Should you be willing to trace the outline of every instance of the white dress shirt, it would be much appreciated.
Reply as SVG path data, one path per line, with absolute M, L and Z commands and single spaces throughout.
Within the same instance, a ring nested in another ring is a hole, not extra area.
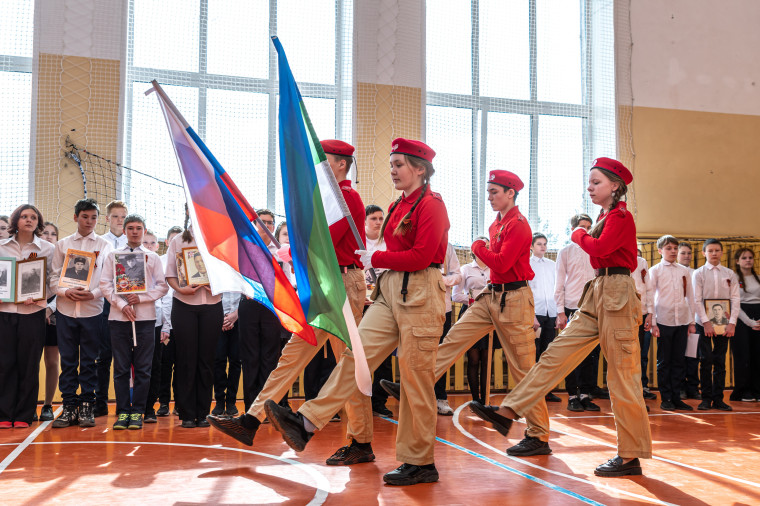
M 644 313 L 648 311 L 649 304 L 648 297 L 649 273 L 649 266 L 645 259 L 641 257 L 637 257 L 637 268 L 631 274 L 634 279 L 637 291 L 641 298 L 641 302 L 642 312 Z
M 534 273 L 534 278 L 528 282 L 534 296 L 535 314 L 541 316 L 547 316 L 553 318 L 557 316 L 557 305 L 554 299 L 554 293 L 556 281 L 556 263 L 545 257 L 539 258 L 531 254 L 530 261 L 530 265 Z
M 485 287 L 488 281 L 490 274 L 490 270 L 487 266 L 482 268 L 474 261 L 461 267 L 460 270 L 462 281 L 453 288 L 452 295 L 452 301 L 464 304 L 469 304 L 470 298 L 475 298 Z
M 109 230 L 107 233 L 101 236 L 104 239 L 110 244 L 113 250 L 117 250 L 122 248 L 127 245 L 127 237 L 124 233 L 118 237 Z
M 576 244 L 572 243 L 560 250 L 557 257 L 556 266 L 556 273 L 555 300 L 558 313 L 564 313 L 565 308 L 577 310 L 579 301 L 586 283 L 595 277 L 595 270 L 591 267 L 589 255 Z
M 740 295 L 742 303 L 753 304 L 760 304 L 760 285 L 753 275 L 744 276 L 744 287 L 740 287 Z M 745 324 L 750 327 L 754 326 L 757 322 L 749 317 L 743 309 L 740 312 L 739 319 Z
M 443 281 L 446 287 L 446 296 L 445 300 L 446 314 L 452 310 L 452 287 L 461 283 L 462 279 L 460 271 L 460 264 L 455 251 L 451 243 L 448 242 L 444 263 L 441 269 Z
M 692 278 L 697 315 L 696 322 L 700 324 L 711 319 L 706 314 L 703 301 L 707 299 L 729 299 L 731 306 L 729 323 L 733 324 L 737 322 L 740 312 L 740 304 L 741 300 L 739 283 L 735 272 L 721 265 L 713 266 L 709 262 L 695 270 Z
M 45 298 L 30 305 L 22 303 L 17 304 L 10 302 L 4 303 L 0 303 L 0 312 L 24 314 L 31 314 L 47 308 L 47 300 L 52 294 L 50 282 L 53 272 L 52 260 L 54 249 L 54 245 L 34 235 L 33 241 L 22 246 L 17 241 L 15 235 L 8 238 L 0 240 L 0 257 L 12 257 L 19 261 L 29 259 L 32 254 L 36 254 L 36 258 L 46 258 L 46 275 Z M 16 274 L 8 272 L 8 279 Z
M 174 290 L 167 284 L 168 292 L 157 301 L 156 300 L 157 322 L 159 319 L 158 313 L 161 312 L 161 332 L 168 333 L 172 330 L 171 321 L 171 314 L 173 294 Z M 168 259 L 168 255 L 165 254 L 159 257 L 160 260 L 165 273 L 166 273 L 166 267 Z
M 379 235 L 377 239 L 366 238 L 365 245 L 368 252 L 373 253 L 376 251 L 386 251 L 386 245 L 385 241 L 380 242 L 380 238 Z M 369 273 L 369 270 L 365 268 L 365 279 L 367 284 L 374 284 Z M 381 273 L 387 270 L 382 268 L 374 268 L 375 274 L 379 277 Z
M 693 292 L 692 281 L 687 268 L 677 263 L 671 263 L 661 259 L 661 262 L 649 269 L 648 304 L 647 312 L 652 314 L 652 325 L 661 324 L 669 326 L 681 326 L 695 323 L 694 316 L 696 309 Z
M 51 282 L 51 287 L 58 295 L 57 310 L 68 317 L 75 318 L 87 318 L 100 315 L 103 310 L 103 296 L 99 286 L 104 260 L 113 248 L 108 241 L 92 232 L 86 236 L 82 236 L 78 231 L 60 240 L 55 246 L 55 251 L 53 257 L 53 266 L 54 272 Z M 95 267 L 88 288 L 94 297 L 93 299 L 84 301 L 75 301 L 66 297 L 65 294 L 68 288 L 62 288 L 58 286 L 62 273 L 66 266 L 66 252 L 70 249 L 96 253 Z
M 118 250 L 112 251 L 106 256 L 100 281 L 100 287 L 104 297 L 112 306 L 109 316 L 109 321 L 129 321 L 124 315 L 122 311 L 128 304 L 123 296 L 115 293 L 114 279 L 115 273 L 114 253 L 121 252 L 142 251 L 146 256 L 146 284 L 147 292 L 138 294 L 139 303 L 133 306 L 137 321 L 147 321 L 156 319 L 156 307 L 155 302 L 167 293 L 168 288 L 159 256 L 140 245 L 134 249 L 127 246 Z M 119 309 L 117 312 L 113 306 Z

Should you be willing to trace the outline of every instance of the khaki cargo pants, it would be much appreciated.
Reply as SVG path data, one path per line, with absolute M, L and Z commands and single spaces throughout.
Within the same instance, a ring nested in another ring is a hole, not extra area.
M 476 300 L 448 333 L 439 348 L 436 364 L 436 379 L 442 377 L 456 360 L 486 334 L 495 329 L 500 340 L 511 372 L 516 382 L 521 381 L 535 363 L 535 333 L 532 326 L 535 314 L 533 293 L 529 287 L 523 287 L 516 290 L 504 292 L 493 292 L 487 288 L 477 296 Z M 527 424 L 526 435 L 545 441 L 549 440 L 549 418 L 545 401 L 542 397 L 525 415 Z M 506 304 L 501 307 L 502 295 Z
M 445 289 L 439 269 L 430 268 L 409 274 L 406 299 L 401 294 L 404 272 L 387 271 L 380 276 L 376 290 L 373 294 L 374 304 L 368 308 L 358 328 L 370 370 L 374 371 L 397 347 L 401 381 L 399 420 L 396 442 L 396 458 L 401 462 L 414 465 L 433 464 L 437 411 L 434 391 L 436 354 L 445 317 Z M 321 430 L 346 401 L 358 392 L 354 376 L 354 359 L 350 350 L 346 350 L 317 398 L 304 404 L 298 411 Z
M 347 347 L 343 342 L 324 331 L 315 328 L 317 345 L 313 346 L 298 336 L 292 336 L 283 349 L 277 366 L 268 377 L 261 392 L 248 410 L 249 414 L 263 421 L 266 416 L 264 410 L 264 402 L 268 399 L 279 401 L 296 380 L 301 372 L 321 348 L 329 339 L 336 361 Z M 361 443 L 371 442 L 373 432 L 371 399 L 357 391 L 345 404 L 346 414 L 348 421 L 347 437 Z M 357 325 L 360 324 L 366 293 L 366 287 L 363 270 L 353 269 L 342 274 L 343 280 L 350 305 Z
M 560 381 L 583 360 L 598 342 L 608 362 L 607 379 L 616 426 L 618 455 L 623 458 L 651 458 L 652 452 L 651 436 L 648 417 L 641 389 L 640 350 L 638 339 L 638 327 L 641 321 L 641 303 L 632 277 L 624 275 L 599 276 L 587 283 L 580 301 L 579 308 L 564 329 L 541 356 L 539 361 L 503 401 L 502 405 L 509 407 L 519 415 L 527 414 Z

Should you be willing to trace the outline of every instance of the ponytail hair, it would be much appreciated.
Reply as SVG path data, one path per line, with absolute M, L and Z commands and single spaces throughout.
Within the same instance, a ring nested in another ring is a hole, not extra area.
M 627 193 L 628 189 L 622 178 L 610 171 L 599 167 L 594 168 L 602 173 L 613 183 L 618 183 L 618 189 L 613 192 L 613 197 L 610 209 L 605 210 L 606 213 L 616 208 L 619 203 Z M 605 225 L 606 217 L 605 217 L 594 226 L 589 233 L 594 238 L 600 237 Z
M 423 181 L 422 189 L 417 199 L 409 211 L 401 220 L 393 232 L 393 236 L 404 235 L 412 228 L 411 216 L 420 202 L 427 192 L 430 179 L 435 172 L 435 170 L 431 162 L 422 158 L 416 156 L 404 154 L 404 157 L 407 164 L 414 168 L 424 168 Z M 403 198 L 403 193 L 393 204 L 386 216 L 380 231 L 379 242 L 382 242 L 386 226 L 394 210 Z
M 182 234 L 182 240 L 187 243 L 193 242 L 194 238 L 192 233 L 189 229 L 189 211 L 187 203 L 185 203 L 185 213 L 184 226 L 184 230 Z

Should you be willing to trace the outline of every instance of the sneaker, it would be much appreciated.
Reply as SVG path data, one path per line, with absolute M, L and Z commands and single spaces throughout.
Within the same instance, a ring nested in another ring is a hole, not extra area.
M 712 404 L 710 400 L 703 400 L 698 406 L 697 410 L 709 410 L 712 408 Z
M 657 399 L 657 395 L 649 390 L 648 388 L 647 388 L 643 390 L 643 398 L 647 400 L 655 400 Z
M 196 424 L 195 420 L 183 420 L 181 423 L 181 427 L 184 428 L 196 428 Z
M 597 386 L 593 388 L 589 396 L 593 399 L 597 399 L 608 400 L 610 399 L 610 395 L 608 391 Z
M 196 420 L 196 427 L 199 428 L 206 428 L 210 427 L 210 423 L 205 419 L 200 419 Z
M 741 399 L 742 402 L 757 402 L 757 399 L 750 395 L 743 395 Z
M 244 444 L 248 446 L 252 446 L 253 440 L 256 432 L 261 423 L 257 418 L 246 413 L 239 417 L 227 418 L 229 417 L 218 417 L 213 415 L 209 415 L 205 418 L 214 428 Z
M 507 454 L 513 456 L 523 456 L 546 455 L 553 453 L 547 442 L 541 440 L 537 438 L 526 435 L 524 439 L 517 444 L 511 447 L 506 450 Z
M 94 417 L 98 417 L 107 416 L 109 413 L 108 409 L 108 405 L 97 405 L 96 403 L 96 405 L 93 412 Z
M 78 425 L 79 421 L 78 414 L 78 406 L 68 406 L 64 405 L 62 414 L 52 423 L 52 428 L 63 428 L 71 426 Z
M 179 416 L 178 409 L 177 411 L 176 405 L 173 410 L 172 409 L 171 414 L 175 416 Z
M 583 412 L 584 410 L 583 406 L 580 401 L 577 397 L 573 397 L 568 400 L 567 410 L 575 412 Z
M 382 480 L 389 485 L 401 486 L 418 484 L 419 483 L 432 483 L 438 481 L 439 476 L 434 464 L 419 466 L 404 463 L 396 469 L 384 475 Z
M 43 405 L 39 417 L 39 421 L 50 421 L 54 420 L 54 413 L 52 407 L 52 405 Z
M 169 415 L 169 405 L 167 404 L 161 404 L 159 408 L 156 413 L 156 415 L 160 417 L 164 417 Z
M 12 422 L 8 421 L 0 421 L 0 429 L 9 429 L 13 427 L 13 426 Z
M 400 398 L 400 384 L 383 379 L 381 379 L 379 384 L 388 394 L 397 400 L 401 399 Z
M 326 460 L 326 464 L 332 466 L 351 465 L 361 463 L 371 462 L 375 460 L 375 456 L 370 443 L 360 444 L 353 440 L 351 444 L 340 448 L 330 457 Z
M 239 415 L 239 411 L 234 401 L 233 403 L 228 403 L 226 408 L 224 413 L 228 416 L 232 416 L 233 417 Z
M 672 402 L 676 410 L 687 411 L 693 411 L 693 407 L 679 399 L 676 399 L 676 400 Z
M 147 412 L 146 412 L 143 419 L 144 423 L 157 423 L 157 419 L 155 411 L 151 410 Z
M 601 411 L 600 407 L 594 403 L 592 401 L 591 397 L 581 397 L 580 402 L 580 403 L 586 411 L 595 411 L 593 412 Z
M 303 416 L 282 407 L 270 399 L 265 402 L 265 411 L 269 420 L 277 431 L 280 432 L 284 440 L 290 447 L 299 452 L 304 450 L 306 445 L 313 435 L 313 433 L 305 430 Z
M 716 409 L 724 411 L 732 411 L 732 407 L 721 400 L 716 400 L 718 401 L 713 401 L 712 405 L 713 409 Z
M 94 427 L 95 425 L 94 407 L 93 407 L 92 403 L 87 402 L 83 402 L 79 410 L 79 423 L 80 427 Z
M 142 414 L 138 413 L 133 413 L 129 415 L 129 423 L 127 428 L 131 430 L 143 429 L 143 418 Z
M 442 399 L 437 399 L 437 414 L 444 416 L 453 416 L 453 409 L 449 406 L 448 400 Z
M 561 399 L 557 396 L 551 392 L 545 396 L 545 401 L 548 402 L 561 402 Z
M 123 430 L 127 429 L 130 423 L 130 414 L 126 413 L 119 413 L 116 421 L 113 425 L 113 430 Z
M 224 401 L 221 401 L 217 400 L 214 408 L 212 409 L 211 414 L 217 416 L 224 415 L 225 411 Z
M 672 411 L 676 409 L 675 405 L 673 402 L 669 401 L 663 401 L 660 406 L 661 409 L 667 411 Z
M 393 412 L 390 410 L 384 405 L 379 405 L 377 406 L 373 406 L 373 414 L 390 418 L 394 417 L 393 416 Z

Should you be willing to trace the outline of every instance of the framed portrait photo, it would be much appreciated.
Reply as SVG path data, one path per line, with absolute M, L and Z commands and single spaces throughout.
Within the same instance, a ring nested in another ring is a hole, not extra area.
M 176 254 L 176 264 L 178 279 L 178 283 L 180 287 L 184 287 L 188 286 L 185 269 L 184 265 L 185 265 L 183 254 L 180 252 Z
M 190 285 L 208 285 L 209 283 L 208 275 L 205 264 L 197 247 L 191 248 L 183 248 L 182 252 L 185 268 L 185 272 L 187 283 Z
M 0 302 L 4 302 L 15 303 L 15 269 L 16 259 L 12 257 L 0 257 Z
M 16 290 L 15 303 L 22 303 L 30 298 L 35 301 L 45 300 L 46 274 L 46 269 L 47 257 L 40 257 L 16 262 Z
M 66 288 L 74 288 L 81 287 L 86 289 L 89 288 L 96 263 L 96 257 L 95 253 L 72 249 L 68 249 L 65 255 L 59 283 L 59 287 Z
M 146 263 L 147 255 L 142 251 L 137 251 L 131 252 L 122 251 L 118 252 L 114 252 L 114 275 L 115 293 L 124 295 L 129 294 L 143 293 L 147 292 L 147 286 Z
M 730 299 L 704 299 L 703 301 L 706 315 L 712 325 L 716 335 L 725 335 L 726 327 L 729 323 L 729 317 L 731 312 Z

